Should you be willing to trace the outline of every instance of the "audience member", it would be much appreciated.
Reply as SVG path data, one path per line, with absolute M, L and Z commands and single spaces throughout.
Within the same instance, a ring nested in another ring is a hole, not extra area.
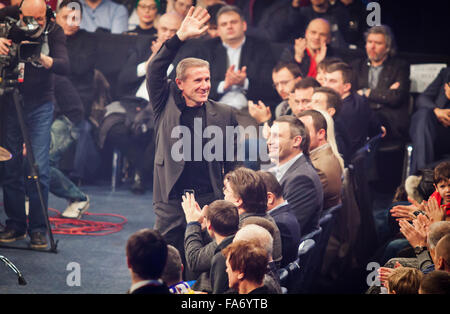
M 135 28 L 134 28 L 126 33 L 136 35 L 146 35 L 151 36 L 156 34 L 157 30 L 155 27 L 155 21 L 158 15 L 158 3 L 154 0 L 136 0 L 136 14 L 138 18 L 138 23 Z
M 432 255 L 435 267 L 435 270 L 442 270 L 448 272 L 450 272 L 450 235 L 448 232 L 445 236 L 440 239 L 436 246 L 434 256 Z
M 81 21 L 80 28 L 89 32 L 104 31 L 114 34 L 120 34 L 126 32 L 128 29 L 128 11 L 124 5 L 117 3 L 112 0 L 81 0 L 83 11 L 83 17 Z
M 210 95 L 211 99 L 216 100 L 231 106 L 239 110 L 243 108 L 247 111 L 247 100 L 261 101 L 272 107 L 276 101 L 276 95 L 271 83 L 270 74 L 275 64 L 275 60 L 265 41 L 246 35 L 247 24 L 240 10 L 233 6 L 223 6 L 217 14 L 217 24 L 219 37 L 207 40 L 194 51 L 194 56 L 209 61 L 211 68 L 211 86 Z M 248 123 L 243 120 L 239 123 L 244 126 Z M 248 112 L 242 111 L 243 119 Z
M 343 168 L 339 160 L 336 156 L 328 142 L 328 129 L 327 122 L 324 116 L 319 111 L 313 110 L 308 110 L 296 115 L 304 124 L 309 131 L 310 138 L 309 153 L 310 159 L 312 164 L 317 171 L 323 188 L 323 194 L 324 198 L 323 203 L 323 208 L 328 209 L 341 203 L 342 181 L 342 176 Z
M 433 81 L 418 97 L 416 103 L 417 111 L 412 115 L 410 126 L 409 133 L 413 146 L 410 174 L 416 174 L 417 171 L 424 168 L 431 163 L 437 160 L 442 155 L 450 152 L 450 147 L 448 139 L 450 135 L 450 66 L 441 70 L 437 77 Z
M 418 294 L 420 283 L 423 275 L 419 270 L 414 268 L 408 267 L 398 267 L 391 272 L 389 276 L 386 284 L 387 286 L 388 294 Z
M 252 241 L 238 241 L 231 244 L 221 252 L 226 258 L 226 269 L 228 276 L 229 287 L 241 294 L 268 294 L 272 292 L 264 284 L 264 276 L 266 272 L 268 261 L 268 255 L 264 248 L 261 247 L 256 243 Z
M 437 270 L 424 275 L 421 280 L 419 289 L 418 294 L 450 294 L 450 273 L 445 271 Z
M 184 267 L 182 263 L 181 257 L 178 250 L 172 245 L 167 245 L 168 252 L 166 264 L 163 272 L 161 276 L 161 280 L 168 286 L 170 293 L 175 294 L 189 294 L 194 292 L 190 287 L 189 283 L 183 280 L 183 273 Z
M 311 109 L 312 96 L 314 93 L 314 88 L 320 87 L 320 85 L 314 78 L 310 77 L 306 77 L 295 84 L 294 91 L 295 92 L 291 93 L 288 101 L 291 112 L 292 115 L 296 116 L 303 111 Z
M 298 247 L 300 243 L 301 232 L 299 224 L 295 216 L 291 211 L 290 205 L 283 197 L 283 191 L 281 185 L 272 173 L 263 171 L 256 172 L 260 175 L 266 186 L 267 192 L 267 211 L 274 219 L 280 231 L 282 246 L 282 254 L 283 258 L 279 266 L 284 267 L 291 262 L 293 262 L 297 257 Z
M 302 80 L 301 69 L 294 63 L 279 62 L 273 69 L 272 74 L 273 85 L 282 100 L 275 108 L 275 118 L 288 114 L 291 114 L 291 110 L 288 102 L 289 96 L 294 90 L 295 84 Z M 271 108 L 259 100 L 257 103 L 250 101 L 248 103 L 249 113 L 259 124 L 272 121 L 272 117 L 273 117 Z
M 316 79 L 320 84 L 321 86 L 325 86 L 326 80 L 326 69 L 330 64 L 344 61 L 340 58 L 336 57 L 327 57 L 321 61 L 317 66 L 317 72 Z
M 309 134 L 303 123 L 295 117 L 289 116 L 282 116 L 275 121 L 270 130 L 268 141 L 269 156 L 276 165 L 275 174 L 283 189 L 283 197 L 290 204 L 291 208 L 299 223 L 302 235 L 307 234 L 314 230 L 318 227 L 318 223 L 323 207 L 323 190 L 317 173 L 310 162 L 309 155 Z
M 132 284 L 128 293 L 133 294 L 170 294 L 169 290 L 160 278 L 164 270 L 166 264 L 168 253 L 167 245 L 163 238 L 157 231 L 150 229 L 142 229 L 130 236 L 126 245 L 126 250 L 127 264 L 130 272 Z
M 239 215 L 237 207 L 229 201 L 218 200 L 206 206 L 202 211 L 192 194 L 187 193 L 183 198 L 182 206 L 186 217 L 187 227 L 185 237 L 186 256 L 190 257 L 196 254 L 202 248 L 204 243 L 201 232 L 201 227 L 203 223 L 211 239 L 215 242 L 216 246 L 212 257 L 205 255 L 199 255 L 198 258 L 208 259 L 210 264 L 209 277 L 211 288 L 210 292 L 217 294 L 224 293 L 228 288 L 228 284 L 225 269 L 225 260 L 220 251 L 228 246 L 233 240 L 235 234 L 238 230 L 239 224 Z M 190 227 L 194 224 L 196 226 Z
M 311 104 L 311 109 L 316 110 L 321 110 L 326 112 L 332 117 L 334 125 L 334 133 L 337 147 L 338 151 L 344 160 L 344 164 L 347 165 L 350 163 L 350 157 L 348 153 L 350 148 L 350 138 L 347 132 L 346 127 L 342 120 L 338 119 L 337 118 L 341 110 L 342 105 L 342 101 L 340 95 L 336 91 L 331 88 L 327 87 L 319 87 L 314 89 L 314 93 L 312 97 Z
M 332 63 L 327 67 L 326 82 L 326 86 L 331 88 L 338 92 L 342 100 L 342 106 L 340 112 L 336 118 L 346 127 L 350 145 L 347 155 L 352 156 L 360 148 L 364 145 L 368 137 L 372 137 L 386 131 L 382 126 L 378 119 L 367 103 L 367 99 L 351 91 L 351 86 L 352 70 L 350 66 L 345 63 Z
M 265 249 L 268 255 L 268 262 L 266 274 L 264 276 L 264 285 L 275 294 L 281 294 L 282 292 L 279 279 L 278 270 L 279 269 L 273 259 L 273 238 L 271 234 L 266 227 L 257 224 L 249 223 L 241 227 L 234 237 L 233 242 L 242 241 L 254 241 L 258 243 L 262 247 Z
M 330 46 L 343 49 L 348 48 L 348 44 L 345 40 L 344 36 L 347 32 L 350 20 L 350 16 L 347 8 L 340 6 L 331 6 L 329 0 L 311 0 L 309 5 L 299 8 L 299 18 L 303 19 L 304 23 L 307 24 L 314 19 L 321 18 L 329 21 L 330 35 Z
M 407 138 L 409 119 L 408 107 L 409 107 L 410 74 L 409 65 L 406 61 L 395 57 L 395 45 L 393 35 L 389 27 L 383 25 L 371 27 L 366 34 L 366 52 L 367 56 L 352 63 L 354 74 L 354 78 L 352 84 L 352 88 L 360 95 L 366 97 L 370 106 L 378 117 L 380 121 L 387 131 L 387 139 L 403 140 Z
M 274 219 L 266 212 L 267 206 L 267 191 L 264 182 L 257 172 L 251 169 L 240 167 L 226 174 L 224 180 L 224 199 L 233 203 L 238 207 L 239 215 L 239 225 L 241 228 L 247 220 L 255 217 L 267 220 L 270 222 L 275 230 L 274 235 L 274 244 L 273 257 L 276 263 L 280 263 L 282 259 L 282 244 L 280 232 Z

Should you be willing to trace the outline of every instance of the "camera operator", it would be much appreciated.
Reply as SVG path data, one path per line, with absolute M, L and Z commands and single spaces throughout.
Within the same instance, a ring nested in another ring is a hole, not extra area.
M 65 41 L 65 36 L 61 28 L 49 19 L 45 0 L 23 0 L 20 6 L 20 18 L 23 22 L 24 17 L 33 17 L 39 25 L 39 30 L 32 36 L 11 30 L 7 38 L 0 38 L 0 54 L 5 55 L 9 53 L 12 42 L 17 43 L 28 41 L 41 43 L 41 53 L 35 62 L 25 64 L 24 81 L 18 88 L 23 100 L 23 116 L 30 138 L 32 150 L 38 167 L 41 190 L 45 209 L 48 207 L 50 127 L 53 120 L 54 102 L 54 92 L 53 73 L 64 75 L 69 73 L 69 61 Z M 5 145 L 14 157 L 5 164 L 5 178 L 3 186 L 4 207 L 7 216 L 6 227 L 0 234 L 0 242 L 5 243 L 25 238 L 27 231 L 31 239 L 30 243 L 32 248 L 37 249 L 47 248 L 46 227 L 46 218 L 41 207 L 38 191 L 33 179 L 28 177 L 29 169 L 28 163 L 25 164 L 25 177 L 24 172 L 22 151 L 23 147 L 23 139 L 14 103 L 10 93 L 6 93 L 1 102 L 6 108 L 5 122 L 6 126 Z M 30 200 L 28 219 L 28 226 L 25 208 L 25 190 Z

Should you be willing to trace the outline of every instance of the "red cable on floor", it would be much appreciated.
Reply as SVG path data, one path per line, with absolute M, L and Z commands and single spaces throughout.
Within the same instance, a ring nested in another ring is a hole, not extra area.
M 115 223 L 111 222 L 87 220 L 83 219 L 78 219 L 62 218 L 61 213 L 57 210 L 49 207 L 49 210 L 57 213 L 57 216 L 49 217 L 52 233 L 57 234 L 83 235 L 96 236 L 102 236 L 107 235 L 118 232 L 122 230 L 123 226 L 127 221 L 126 217 L 116 214 L 109 214 L 89 213 L 87 212 L 82 215 L 89 216 L 104 216 L 117 218 L 121 219 L 121 222 Z

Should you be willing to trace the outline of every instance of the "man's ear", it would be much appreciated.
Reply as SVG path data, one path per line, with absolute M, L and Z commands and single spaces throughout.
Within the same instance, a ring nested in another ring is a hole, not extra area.
M 240 272 L 237 277 L 239 281 L 240 280 L 243 280 L 244 278 L 244 273 Z
M 336 111 L 336 109 L 332 107 L 328 108 L 327 109 L 328 114 L 332 117 L 335 115 Z
M 438 270 L 445 270 L 445 262 L 442 256 L 440 257 L 439 257 L 435 266 L 435 269 Z
M 182 92 L 183 90 L 183 81 L 181 79 L 177 78 L 176 77 L 175 81 L 178 87 Z
M 299 136 L 295 136 L 294 140 L 293 147 L 299 148 L 300 147 L 303 140 L 301 136 L 297 135 Z
M 268 202 L 271 206 L 274 203 L 275 199 L 275 197 L 273 193 L 271 192 L 267 192 L 267 196 Z
M 352 84 L 350 83 L 344 83 L 344 91 L 345 93 L 350 91 L 352 87 Z
M 325 139 L 326 141 L 326 131 L 324 129 L 320 129 L 317 133 L 318 133 L 320 139 Z

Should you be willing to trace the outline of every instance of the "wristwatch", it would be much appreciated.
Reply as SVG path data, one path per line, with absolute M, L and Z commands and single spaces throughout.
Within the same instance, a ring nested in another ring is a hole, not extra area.
M 424 251 L 428 249 L 427 248 L 426 246 L 416 246 L 414 249 L 415 254 L 418 255 Z

